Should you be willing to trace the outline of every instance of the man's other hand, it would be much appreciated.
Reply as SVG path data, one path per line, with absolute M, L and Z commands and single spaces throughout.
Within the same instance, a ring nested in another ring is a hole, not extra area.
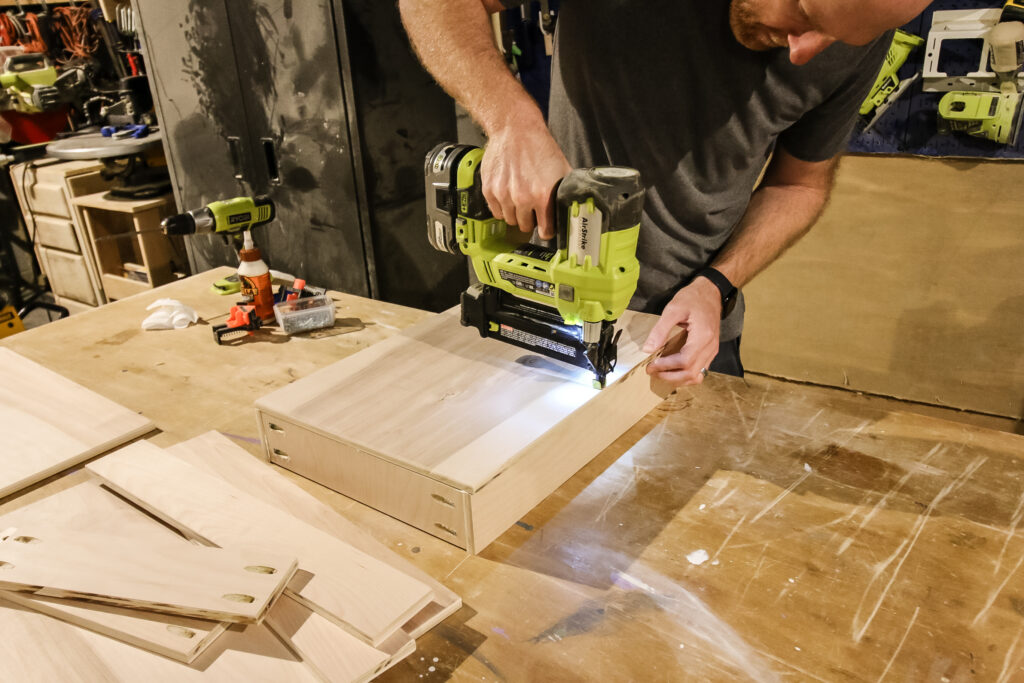
M 679 291 L 666 306 L 659 320 L 650 333 L 643 347 L 644 351 L 650 353 L 658 350 L 672 337 L 676 327 L 685 327 L 688 337 L 679 352 L 653 360 L 647 367 L 647 373 L 676 386 L 699 384 L 705 379 L 701 369 L 707 369 L 718 352 L 721 316 L 721 294 L 714 284 L 705 278 L 701 277 Z
M 542 239 L 552 239 L 555 233 L 555 203 L 553 193 L 555 186 L 571 169 L 562 151 L 545 127 L 509 125 L 489 137 L 482 164 L 483 194 L 493 215 L 524 232 L 532 232 L 536 226 Z

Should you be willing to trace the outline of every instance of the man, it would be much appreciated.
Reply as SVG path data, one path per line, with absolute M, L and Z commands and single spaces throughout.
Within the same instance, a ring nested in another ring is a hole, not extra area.
M 488 14 L 519 0 L 399 0 L 404 24 L 424 64 L 482 127 L 489 139 L 482 169 L 483 191 L 494 216 L 549 239 L 554 233 L 551 189 L 571 168 L 611 164 L 639 169 L 647 191 L 638 251 L 642 274 L 630 308 L 662 314 L 644 347 L 656 351 L 679 325 L 689 333 L 681 351 L 650 363 L 647 371 L 677 385 L 701 383 L 709 369 L 742 376 L 739 345 L 744 305 L 738 291 L 809 229 L 826 204 L 836 166 L 856 119 L 857 110 L 879 71 L 891 38 L 890 30 L 911 20 L 929 4 L 924 0 L 563 0 L 558 18 L 549 123 L 510 72 L 492 41 Z

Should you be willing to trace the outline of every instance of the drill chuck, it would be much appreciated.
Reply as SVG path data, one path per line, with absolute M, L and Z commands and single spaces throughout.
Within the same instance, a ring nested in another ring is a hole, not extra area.
M 215 218 L 209 210 L 205 208 L 174 215 L 166 218 L 160 223 L 166 235 L 189 235 L 198 233 L 213 232 L 215 228 Z
M 165 218 L 161 223 L 161 227 L 166 235 L 187 235 L 196 233 L 196 223 L 193 217 L 190 213 L 182 213 Z

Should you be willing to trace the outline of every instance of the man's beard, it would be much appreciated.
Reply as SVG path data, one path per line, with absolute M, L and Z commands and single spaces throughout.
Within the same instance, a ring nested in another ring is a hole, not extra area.
M 737 41 L 746 48 L 757 51 L 763 51 L 781 46 L 774 43 L 766 33 L 766 29 L 759 22 L 754 5 L 757 0 L 730 0 L 730 27 Z

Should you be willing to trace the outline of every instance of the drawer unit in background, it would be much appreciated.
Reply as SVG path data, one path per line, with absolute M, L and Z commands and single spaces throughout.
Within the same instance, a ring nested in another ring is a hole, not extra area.
M 41 214 L 35 214 L 33 223 L 30 227 L 34 232 L 32 233 L 34 243 L 39 246 L 52 248 L 74 253 L 81 254 L 81 249 L 75 231 L 74 223 L 69 219 Z
M 57 303 L 67 308 L 73 314 L 100 305 L 106 301 L 92 249 L 73 203 L 75 197 L 105 191 L 113 184 L 101 176 L 99 161 L 61 161 L 42 159 L 11 166 L 11 178 L 40 267 L 47 277 Z
M 70 299 L 93 307 L 99 305 L 95 289 L 88 275 L 88 269 L 83 255 L 40 246 L 36 246 L 36 252 L 39 258 L 40 266 L 49 278 L 51 289 L 56 297 Z

